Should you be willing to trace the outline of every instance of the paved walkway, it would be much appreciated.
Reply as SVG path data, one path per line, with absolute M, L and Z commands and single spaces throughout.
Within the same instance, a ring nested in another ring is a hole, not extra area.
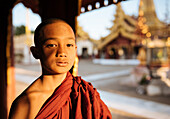
M 168 105 L 163 104 L 150 101 L 137 98 L 125 96 L 117 94 L 104 91 L 99 90 L 101 97 L 106 104 L 111 108 L 119 110 L 130 113 L 136 115 L 146 118 L 161 119 L 169 119 L 170 115 L 170 106 Z
M 113 117 L 119 119 L 129 119 L 142 118 L 167 119 L 170 115 L 170 106 L 156 102 L 141 99 L 133 97 L 133 96 L 130 97 L 126 95 L 119 93 L 113 91 L 113 85 L 108 85 L 114 83 L 114 85 L 117 85 L 117 83 L 120 79 L 120 77 L 127 77 L 130 73 L 134 66 L 105 66 L 93 64 L 90 60 L 80 60 L 79 65 L 79 75 L 80 75 L 86 80 L 92 82 L 93 86 L 98 88 L 99 94 L 100 92 L 101 97 L 104 101 L 109 107 L 113 113 Z M 25 86 L 26 86 L 31 83 L 39 76 L 40 76 L 40 69 L 38 65 L 29 65 L 25 66 L 21 65 L 16 65 L 16 77 L 17 81 L 21 82 L 25 82 Z M 115 110 L 119 111 L 117 114 Z M 122 113 L 123 111 L 123 114 L 119 114 Z M 119 88 L 121 88 L 120 85 Z

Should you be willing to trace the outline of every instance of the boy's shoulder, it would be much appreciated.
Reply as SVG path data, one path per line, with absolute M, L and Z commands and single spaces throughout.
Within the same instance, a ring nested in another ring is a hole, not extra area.
M 15 105 L 22 104 L 20 105 L 25 104 L 28 102 L 28 97 L 25 91 L 23 92 L 14 100 L 14 103 Z
M 13 105 L 11 106 L 15 106 L 13 107 L 18 108 L 23 105 L 26 106 L 29 104 L 29 92 L 31 92 L 35 86 L 34 87 L 34 83 L 32 84 L 30 84 L 18 97 L 13 101 Z
M 30 106 L 30 97 L 35 97 L 34 94 L 34 93 L 32 94 L 31 92 L 35 92 L 32 90 L 35 90 L 35 84 L 37 83 L 34 83 L 30 85 L 13 101 L 10 111 L 10 113 L 9 118 L 10 116 L 15 117 L 15 116 L 18 117 L 24 117 L 22 116 L 27 115 L 27 112 L 29 112 Z
M 29 109 L 29 102 L 28 97 L 24 91 L 23 93 L 18 96 L 13 102 L 11 107 L 10 112 L 9 118 L 13 118 L 22 117 L 25 115 L 26 116 Z

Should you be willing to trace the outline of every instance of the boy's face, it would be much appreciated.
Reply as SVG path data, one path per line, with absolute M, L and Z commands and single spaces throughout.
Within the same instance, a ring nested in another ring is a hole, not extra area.
M 41 39 L 43 43 L 41 48 L 40 59 L 42 66 L 44 75 L 45 74 L 58 74 L 65 73 L 69 71 L 73 65 L 76 54 L 76 51 L 77 47 L 75 43 L 75 36 L 73 31 L 71 27 L 67 24 L 63 22 L 57 22 L 45 26 L 42 31 L 43 37 L 43 39 Z

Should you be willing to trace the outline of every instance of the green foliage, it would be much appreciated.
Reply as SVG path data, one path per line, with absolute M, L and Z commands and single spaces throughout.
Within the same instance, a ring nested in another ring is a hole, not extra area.
M 32 31 L 31 29 L 31 33 L 34 33 L 33 29 Z
M 20 35 L 25 34 L 26 30 L 25 32 L 25 26 L 23 25 L 18 26 L 14 27 L 14 35 Z M 31 33 L 34 33 L 34 31 L 31 31 Z
M 19 26 L 18 26 L 14 28 L 14 34 L 17 35 L 25 34 L 25 26 L 23 25 Z

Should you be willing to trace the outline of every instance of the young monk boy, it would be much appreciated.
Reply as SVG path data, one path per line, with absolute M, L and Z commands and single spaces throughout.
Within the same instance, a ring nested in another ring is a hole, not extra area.
M 11 107 L 9 118 L 12 119 L 35 119 L 33 118 L 40 119 L 73 119 L 111 119 L 111 115 L 106 105 L 104 104 L 95 88 L 89 83 L 88 83 L 79 77 L 74 77 L 69 71 L 73 65 L 76 54 L 77 47 L 75 43 L 75 36 L 73 31 L 71 27 L 64 21 L 57 19 L 50 19 L 43 22 L 39 25 L 35 31 L 34 41 L 35 43 L 35 47 L 33 46 L 31 47 L 31 51 L 33 55 L 36 59 L 40 59 L 41 64 L 42 68 L 42 75 L 38 78 L 21 94 L 16 98 Z

